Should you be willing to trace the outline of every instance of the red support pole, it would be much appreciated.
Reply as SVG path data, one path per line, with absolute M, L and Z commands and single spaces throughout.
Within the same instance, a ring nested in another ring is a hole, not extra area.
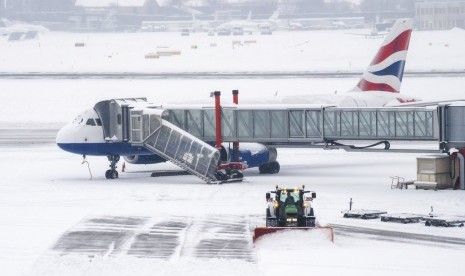
M 233 161 L 238 162 L 239 160 L 239 142 L 237 141 L 238 142 L 233 142 Z M 239 92 L 238 90 L 234 90 L 232 91 L 233 97 L 233 103 L 237 105 L 238 105 L 238 96 Z
M 216 91 L 214 92 L 215 100 L 215 118 L 216 124 L 215 122 L 216 132 L 216 141 L 215 146 L 219 151 L 221 148 L 222 141 L 221 124 L 221 110 L 220 97 L 221 93 L 220 91 Z
M 233 97 L 233 103 L 237 105 L 238 103 L 238 96 L 239 92 L 238 90 L 234 90 L 232 91 Z

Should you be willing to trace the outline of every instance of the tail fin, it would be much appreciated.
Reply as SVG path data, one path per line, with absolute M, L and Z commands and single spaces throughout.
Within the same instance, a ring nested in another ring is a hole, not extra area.
M 252 11 L 250 10 L 249 12 L 246 20 L 249 21 L 252 19 Z
M 274 21 L 278 20 L 279 16 L 279 11 L 274 11 L 272 15 L 270 16 L 268 20 L 270 21 Z
M 409 44 L 411 34 L 413 26 L 413 19 L 398 19 L 395 23 L 390 32 L 385 39 L 378 52 L 364 73 L 357 86 L 353 91 L 382 91 L 386 92 L 399 93 L 401 85 Z

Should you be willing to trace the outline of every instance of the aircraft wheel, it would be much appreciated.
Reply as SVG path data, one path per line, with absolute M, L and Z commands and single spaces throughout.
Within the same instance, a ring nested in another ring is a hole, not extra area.
M 110 178 L 113 179 L 117 179 L 118 177 L 118 172 L 115 170 L 111 170 L 110 173 Z
M 260 174 L 274 174 L 279 173 L 280 169 L 280 166 L 278 162 L 274 161 L 274 162 L 269 163 L 259 166 L 259 170 Z
M 259 170 L 260 174 L 268 174 L 269 172 L 269 164 L 265 164 L 260 166 L 259 165 Z
M 280 164 L 278 162 L 274 161 L 275 162 L 270 163 L 270 172 L 271 174 L 275 174 L 279 173 L 280 169 Z
M 110 179 L 111 177 L 111 170 L 107 170 L 105 173 L 105 175 L 106 179 Z

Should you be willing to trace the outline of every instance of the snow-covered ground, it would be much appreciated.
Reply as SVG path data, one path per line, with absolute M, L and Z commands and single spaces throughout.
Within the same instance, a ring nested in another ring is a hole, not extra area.
M 336 31 L 278 32 L 270 36 L 253 35 L 237 36 L 208 36 L 204 33 L 196 33 L 184 38 L 178 33 L 138 33 L 104 34 L 46 33 L 37 40 L 14 42 L 9 42 L 4 39 L 0 40 L 0 48 L 2 52 L 0 59 L 0 72 L 187 72 L 210 71 L 214 72 L 243 71 L 363 71 L 376 54 L 383 38 L 369 39 L 348 33 L 369 33 L 369 30 L 340 30 Z M 411 50 L 408 57 L 406 70 L 465 70 L 465 30 L 459 29 L 452 30 L 432 32 L 413 32 L 411 40 Z M 170 56 L 163 56 L 158 59 L 146 59 L 145 55 L 159 51 L 180 51 L 180 55 Z M 84 43 L 86 47 L 75 47 L 75 43 Z
M 312 233 L 284 233 L 264 238 L 254 247 L 251 242 L 251 231 L 254 225 L 264 225 L 265 193 L 276 185 L 295 187 L 305 184 L 307 188 L 317 191 L 315 209 L 322 224 L 328 223 L 465 239 L 464 228 L 433 228 L 418 224 L 385 223 L 378 220 L 354 220 L 342 218 L 341 210 L 348 208 L 348 202 L 351 197 L 356 207 L 378 209 L 394 212 L 428 213 L 432 205 L 437 213 L 464 215 L 465 197 L 461 191 L 391 190 L 389 176 L 400 175 L 412 180 L 415 176 L 415 154 L 348 153 L 340 151 L 304 150 L 280 150 L 281 173 L 276 176 L 262 176 L 256 169 L 246 172 L 247 182 L 224 185 L 207 185 L 192 176 L 161 178 L 149 178 L 148 169 L 175 168 L 169 164 L 149 166 L 127 165 L 128 172 L 116 181 L 104 180 L 103 173 L 107 166 L 105 158 L 88 157 L 93 177 L 91 181 L 86 165 L 80 165 L 81 157 L 63 152 L 53 145 L 2 148 L 2 179 L 0 199 L 0 217 L 2 224 L 0 231 L 0 252 L 3 275 L 154 275 L 184 274 L 189 275 L 280 275 L 287 272 L 311 271 L 315 275 L 331 275 L 345 271 L 349 275 L 436 275 L 444 271 L 451 275 L 461 275 L 464 265 L 462 261 L 465 245 L 417 240 L 411 238 L 374 236 L 365 234 L 336 232 L 334 245 L 327 237 Z
M 437 213 L 465 216 L 465 194 L 461 191 L 390 190 L 390 176 L 399 175 L 409 179 L 416 178 L 416 154 L 368 153 L 298 149 L 279 150 L 280 174 L 271 176 L 260 175 L 255 168 L 246 172 L 247 182 L 223 185 L 207 185 L 193 176 L 150 178 L 148 170 L 174 168 L 173 164 L 127 165 L 128 173 L 121 173 L 119 180 L 106 180 L 103 175 L 108 166 L 105 158 L 89 157 L 92 181 L 86 164 L 81 165 L 82 157 L 61 151 L 53 144 L 21 144 L 11 141 L 0 144 L 0 223 L 0 270 L 3 275 L 275 275 L 303 273 L 317 275 L 436 275 L 442 273 L 461 276 L 465 267 L 463 260 L 465 228 L 433 228 L 418 224 L 385 223 L 378 220 L 355 220 L 342 218 L 341 210 L 347 209 L 351 197 L 355 208 L 380 209 L 395 213 L 406 212 L 428 214 L 432 205 Z M 279 71 L 302 70 L 363 70 L 382 42 L 336 32 L 277 33 L 270 37 L 212 38 L 196 34 L 185 39 L 175 34 L 82 34 L 48 33 L 39 40 L 10 43 L 0 40 L 0 71 L 7 72 L 87 72 L 241 71 L 260 70 Z M 120 97 L 146 97 L 155 102 L 209 101 L 209 92 L 219 90 L 228 95 L 232 89 L 240 89 L 240 102 L 251 102 L 252 98 L 342 92 L 354 86 L 358 79 L 233 79 L 222 80 L 200 79 L 115 80 L 101 79 L 0 79 L 1 104 L 0 129 L 5 131 L 21 128 L 57 128 L 99 100 Z M 252 245 L 251 231 L 255 225 L 264 225 L 265 193 L 276 186 L 303 186 L 316 191 L 315 209 L 321 223 L 388 231 L 390 235 L 337 231 L 334 244 L 317 233 L 281 233 L 269 236 Z M 424 70 L 447 69 L 461 70 L 465 68 L 465 34 L 461 29 L 441 32 L 414 32 L 406 69 Z M 465 77 L 438 78 L 404 78 L 403 93 L 428 100 L 462 98 Z M 163 45 L 182 51 L 181 56 L 147 60 L 143 56 Z M 232 40 L 256 40 L 256 42 L 233 49 Z M 415 235 L 431 235 L 440 240 L 415 239 Z M 86 48 L 74 48 L 74 42 L 86 42 Z M 223 101 L 230 101 L 229 94 Z

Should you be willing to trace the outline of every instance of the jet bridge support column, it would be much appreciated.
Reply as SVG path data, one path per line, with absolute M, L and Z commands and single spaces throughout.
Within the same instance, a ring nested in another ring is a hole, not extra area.
M 221 126 L 221 110 L 220 97 L 221 93 L 220 91 L 216 91 L 214 92 L 215 102 L 215 120 L 216 136 L 216 140 L 215 147 L 219 150 L 221 150 L 222 139 Z
M 239 160 L 239 143 L 240 142 L 236 141 L 234 142 L 233 143 L 233 162 L 238 162 Z M 234 90 L 232 91 L 233 97 L 233 103 L 236 105 L 238 105 L 238 96 L 239 92 L 238 90 Z
M 465 160 L 464 156 L 465 152 L 465 149 L 460 149 L 458 153 L 457 151 L 457 156 L 459 159 L 459 170 L 460 188 L 461 190 L 465 190 Z

